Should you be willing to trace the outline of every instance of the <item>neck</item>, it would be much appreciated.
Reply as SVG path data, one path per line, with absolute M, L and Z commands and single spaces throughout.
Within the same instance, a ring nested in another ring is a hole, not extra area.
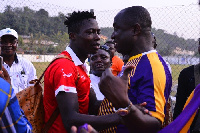
M 104 71 L 92 71 L 92 75 L 93 74 L 96 76 L 101 77 L 101 76 L 103 72 Z
M 83 51 L 82 53 L 75 45 L 71 45 L 71 43 L 69 46 L 80 60 L 83 64 L 84 63 L 88 56 L 86 53 L 85 55 Z
M 15 54 L 11 56 L 3 55 L 2 54 L 3 60 L 3 61 L 11 67 L 15 59 Z
M 142 53 L 147 52 L 154 49 L 151 44 L 151 41 L 146 40 L 144 39 L 140 39 L 140 41 L 139 39 L 137 43 L 136 41 L 136 43 L 132 49 L 132 50 L 129 55 L 129 57 L 137 55 Z

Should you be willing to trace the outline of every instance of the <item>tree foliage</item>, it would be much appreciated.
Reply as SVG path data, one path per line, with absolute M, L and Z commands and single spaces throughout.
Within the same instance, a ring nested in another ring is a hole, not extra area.
M 64 50 L 69 43 L 69 36 L 67 32 L 67 29 L 64 24 L 65 16 L 61 11 L 57 16 L 50 16 L 48 12 L 44 9 L 40 9 L 37 11 L 33 10 L 28 7 L 18 8 L 19 7 L 13 8 L 11 6 L 7 6 L 4 11 L 5 12 L 0 13 L 0 25 L 1 29 L 6 28 L 12 28 L 16 30 L 21 37 L 19 39 L 19 47 L 25 51 L 25 52 L 41 54 L 58 53 Z M 156 36 L 158 45 L 157 49 L 161 55 L 169 55 L 173 53 L 173 49 L 177 47 L 181 48 L 181 49 L 193 51 L 197 51 L 198 42 L 193 39 L 186 39 L 177 36 L 175 31 L 173 35 L 168 33 L 161 29 L 157 29 L 153 28 L 152 31 Z M 113 31 L 113 27 L 101 27 L 101 34 L 105 36 L 110 39 Z

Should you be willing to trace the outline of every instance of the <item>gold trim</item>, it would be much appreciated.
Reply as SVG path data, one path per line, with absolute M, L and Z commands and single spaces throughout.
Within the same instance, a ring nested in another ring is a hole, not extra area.
M 11 124 L 7 126 L 1 127 L 3 129 L 13 126 L 18 123 L 18 122 L 22 117 L 22 115 L 21 115 L 18 120 Z
M 10 84 L 10 88 L 7 101 L 2 113 L 0 117 L 1 118 L 3 116 L 4 112 L 7 107 L 11 97 L 12 88 Z M 7 94 L 7 93 L 6 92 L 6 94 Z

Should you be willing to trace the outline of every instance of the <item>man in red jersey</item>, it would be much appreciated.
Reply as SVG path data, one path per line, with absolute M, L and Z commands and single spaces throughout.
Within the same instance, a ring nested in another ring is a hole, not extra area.
M 88 54 L 92 54 L 96 53 L 99 48 L 100 36 L 99 38 L 100 31 L 99 27 L 97 23 L 96 18 L 92 12 L 82 11 L 84 12 L 73 12 L 70 16 L 66 18 L 65 24 L 68 28 L 70 43 L 64 52 L 60 53 L 69 57 L 72 61 L 62 58 L 63 59 L 58 59 L 49 67 L 45 73 L 44 80 L 44 98 L 45 122 L 47 122 L 56 108 L 59 108 L 60 113 L 49 130 L 49 133 L 61 133 L 69 132 L 72 125 L 79 126 L 87 123 L 91 125 L 96 129 L 100 129 L 119 124 L 121 123 L 121 119 L 119 115 L 115 113 L 115 114 L 104 116 L 99 116 L 89 115 L 90 109 L 93 113 L 95 108 L 97 111 L 100 104 L 96 99 L 96 96 L 93 90 L 94 89 L 90 89 L 90 79 L 87 74 L 86 63 L 84 63 L 88 56 Z M 79 80 L 77 75 L 79 75 Z

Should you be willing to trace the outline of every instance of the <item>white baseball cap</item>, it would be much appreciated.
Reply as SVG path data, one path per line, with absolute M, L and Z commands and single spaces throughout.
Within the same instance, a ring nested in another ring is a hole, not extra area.
M 5 35 L 11 35 L 18 39 L 18 35 L 16 31 L 14 29 L 6 28 L 7 29 L 2 29 L 0 32 L 0 37 L 4 36 Z

